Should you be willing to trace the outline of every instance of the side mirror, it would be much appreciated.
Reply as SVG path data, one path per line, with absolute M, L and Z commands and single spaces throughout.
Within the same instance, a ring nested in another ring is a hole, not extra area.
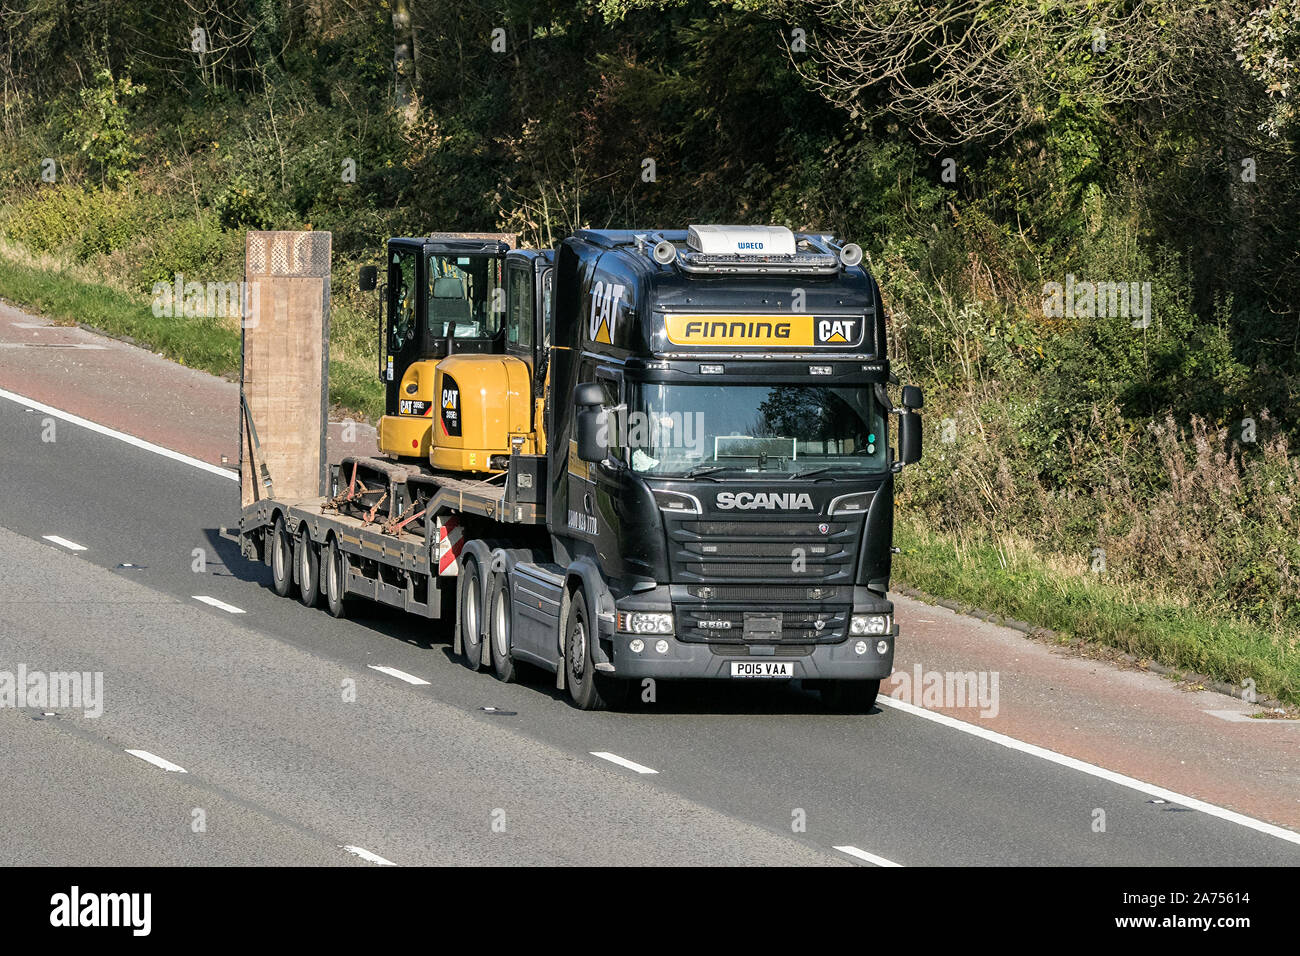
M 373 265 L 366 265 L 359 268 L 358 282 L 360 291 L 373 291 L 377 285 L 377 267 Z
M 578 459 L 586 462 L 595 463 L 604 461 L 608 454 L 608 449 L 604 441 L 604 424 L 605 412 L 598 407 L 588 407 L 577 413 L 575 427 Z
M 922 391 L 919 387 L 912 385 L 903 386 L 901 398 L 903 407 L 909 410 L 918 411 L 924 408 Z
M 577 384 L 573 394 L 574 405 L 579 408 L 584 408 L 603 405 L 605 400 L 604 389 L 597 383 L 591 382 Z
M 908 465 L 918 462 L 922 457 L 922 423 L 921 416 L 915 410 L 907 410 L 899 414 L 899 452 L 901 464 Z

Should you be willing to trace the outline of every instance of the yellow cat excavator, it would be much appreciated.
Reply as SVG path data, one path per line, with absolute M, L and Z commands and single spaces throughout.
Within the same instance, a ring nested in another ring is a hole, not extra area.
M 542 393 L 537 373 L 544 364 L 544 319 L 550 274 L 551 251 L 511 250 L 513 236 L 443 234 L 420 238 L 393 238 L 387 244 L 387 277 L 380 287 L 380 375 L 386 386 L 386 413 L 379 422 L 379 450 L 410 469 L 482 474 L 504 472 L 509 454 L 541 454 L 545 444 L 541 412 Z M 362 272 L 362 288 L 374 288 L 379 275 L 373 268 Z

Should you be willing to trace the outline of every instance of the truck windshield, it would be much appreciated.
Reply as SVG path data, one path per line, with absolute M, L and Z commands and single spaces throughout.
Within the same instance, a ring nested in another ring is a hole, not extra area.
M 686 385 L 632 384 L 627 412 L 617 420 L 623 434 L 610 435 L 610 443 L 626 449 L 627 463 L 638 473 L 666 477 L 743 472 L 793 476 L 849 471 L 858 473 L 884 470 L 887 465 L 883 419 L 870 387 L 836 388 L 805 385 Z

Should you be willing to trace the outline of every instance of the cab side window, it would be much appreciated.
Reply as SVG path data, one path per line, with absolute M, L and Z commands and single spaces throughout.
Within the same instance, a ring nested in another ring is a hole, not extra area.
M 522 268 L 513 267 L 508 270 L 506 340 L 508 345 L 531 352 L 533 345 L 534 317 L 532 287 L 530 271 Z
M 416 275 L 417 258 L 414 252 L 406 250 L 393 250 L 390 261 L 390 285 L 393 297 L 389 333 L 391 351 L 400 351 L 411 339 L 415 331 L 416 296 L 417 292 Z
M 603 404 L 607 410 L 607 429 L 609 457 L 620 462 L 625 461 L 625 450 L 628 427 L 626 407 L 621 404 L 620 381 L 603 372 L 598 374 L 597 381 L 604 393 Z

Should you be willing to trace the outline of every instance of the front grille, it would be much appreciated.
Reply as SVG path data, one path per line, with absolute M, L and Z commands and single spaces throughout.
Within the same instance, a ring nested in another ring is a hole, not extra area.
M 781 614 L 781 631 L 775 638 L 765 633 L 758 638 L 759 643 L 823 644 L 841 642 L 845 637 L 850 608 L 845 606 L 820 606 L 813 608 L 763 608 L 762 615 Z M 676 629 L 678 638 L 684 641 L 717 644 L 755 643 L 755 635 L 745 633 L 745 614 L 754 608 L 720 608 L 709 606 L 678 606 L 676 614 Z
M 786 600 L 808 600 L 807 586 L 853 585 L 863 516 L 838 516 L 832 520 L 749 517 L 742 519 L 714 519 L 678 517 L 665 513 L 673 583 L 720 585 L 759 583 L 788 587 L 793 592 Z M 768 589 L 752 596 L 759 600 L 781 600 Z
M 820 523 L 812 520 L 804 521 L 769 520 L 754 519 L 745 521 L 729 520 L 688 520 L 677 523 L 680 530 L 689 535 L 711 538 L 718 537 L 752 537 L 796 536 L 812 539 L 837 535 L 846 530 L 850 523 L 838 520 L 829 523 L 825 535 L 820 530 Z
M 771 584 L 759 586 L 731 585 L 689 585 L 686 590 L 691 597 L 703 600 L 714 600 L 722 602 L 749 602 L 754 601 L 775 602 L 836 601 L 850 597 L 847 590 L 841 595 L 841 589 L 833 586 L 815 585 L 784 586 Z

